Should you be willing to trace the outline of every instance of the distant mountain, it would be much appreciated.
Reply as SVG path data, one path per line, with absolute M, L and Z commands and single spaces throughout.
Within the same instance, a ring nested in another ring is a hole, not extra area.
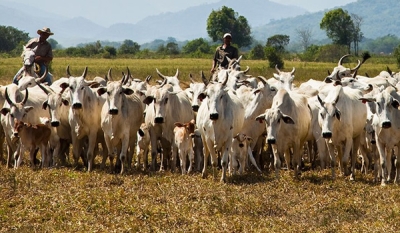
M 400 16 L 398 12 L 400 12 L 400 0 L 359 0 L 357 1 L 346 5 L 340 8 L 348 11 L 349 14 L 356 14 L 362 18 L 361 30 L 363 33 L 365 38 L 375 39 L 390 34 L 400 37 Z M 296 29 L 311 29 L 312 33 L 312 39 L 317 40 L 322 40 L 327 38 L 326 31 L 321 30 L 319 25 L 327 10 L 314 13 L 301 15 L 274 21 L 271 22 L 265 25 L 253 28 L 252 32 L 255 39 L 265 41 L 269 37 L 278 34 L 283 34 L 288 35 L 292 38 L 297 38 Z
M 231 8 L 240 15 L 246 17 L 250 26 L 252 27 L 266 24 L 272 20 L 282 19 L 288 15 L 300 15 L 307 12 L 305 9 L 294 6 L 288 6 L 265 0 L 224 0 L 210 4 L 204 4 L 173 13 L 165 13 L 148 17 L 135 24 L 123 23 L 115 24 L 107 28 L 96 24 L 82 17 L 70 19 L 28 7 L 10 1 L 8 2 L 4 0 L 0 2 L 0 25 L 12 26 L 29 33 L 31 37 L 36 36 L 36 30 L 43 27 L 45 25 L 51 28 L 55 33 L 54 39 L 64 47 L 73 46 L 79 43 L 85 43 L 99 40 L 122 41 L 126 39 L 130 39 L 139 43 L 143 43 L 158 39 L 166 39 L 171 36 L 179 40 L 190 40 L 198 38 L 208 38 L 206 31 L 206 21 L 212 10 L 219 10 L 223 5 Z
M 120 22 L 109 27 L 104 27 L 82 17 L 68 18 L 6 0 L 0 0 L 0 25 L 11 26 L 29 33 L 32 37 L 36 36 L 36 30 L 44 26 L 48 26 L 55 32 L 54 39 L 64 47 L 74 46 L 78 44 L 105 40 L 118 42 L 129 39 L 141 44 L 158 39 L 164 40 L 171 36 L 179 41 L 190 40 L 201 38 L 208 38 L 206 31 L 206 21 L 212 10 L 219 10 L 223 6 L 229 7 L 239 14 L 245 17 L 252 29 L 253 38 L 260 41 L 266 41 L 268 37 L 277 34 L 289 35 L 292 42 L 297 38 L 296 29 L 312 29 L 312 40 L 322 40 L 327 39 L 326 32 L 320 29 L 319 25 L 326 11 L 322 11 L 314 13 L 308 13 L 305 9 L 293 6 L 282 5 L 268 0 L 222 0 L 216 3 L 204 4 L 173 13 L 165 13 L 148 17 L 134 24 Z M 342 8 L 363 18 L 361 29 L 365 37 L 373 39 L 390 34 L 400 36 L 400 0 L 359 0 L 344 6 Z

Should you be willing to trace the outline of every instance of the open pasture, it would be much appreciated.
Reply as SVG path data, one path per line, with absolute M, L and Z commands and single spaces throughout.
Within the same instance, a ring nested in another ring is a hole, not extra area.
M 199 173 L 184 176 L 179 173 L 131 171 L 124 175 L 110 174 L 108 170 L 99 170 L 100 159 L 96 158 L 96 166 L 93 172 L 89 173 L 83 170 L 67 167 L 33 170 L 27 166 L 27 157 L 24 164 L 17 170 L 6 168 L 3 161 L 0 167 L 0 232 L 178 232 L 400 232 L 400 187 L 391 183 L 384 187 L 373 183 L 373 174 L 364 175 L 357 169 L 354 183 L 346 177 L 338 176 L 336 180 L 331 180 L 331 170 L 308 170 L 308 163 L 299 180 L 293 179 L 293 171 L 281 170 L 281 180 L 276 180 L 273 172 L 264 170 L 262 174 L 247 172 L 241 176 L 229 176 L 226 185 L 213 179 L 211 174 L 204 180 Z M 52 72 L 56 79 L 65 75 L 66 66 L 70 65 L 72 74 L 80 75 L 86 65 L 88 69 L 88 79 L 97 76 L 104 76 L 110 67 L 113 69 L 113 78 L 119 79 L 128 66 L 134 77 L 144 79 L 148 74 L 153 76 L 152 82 L 158 79 L 155 69 L 157 68 L 164 74 L 173 75 L 179 68 L 182 85 L 189 83 L 189 73 L 193 74 L 195 79 L 200 80 L 200 71 L 203 70 L 207 76 L 211 65 L 211 61 L 202 59 L 167 59 L 143 60 L 121 59 L 109 60 L 103 59 L 55 58 L 52 64 Z M 285 61 L 285 70 L 296 68 L 295 83 L 298 84 L 311 78 L 322 80 L 337 63 L 308 63 Z M 0 84 L 10 83 L 20 64 L 20 58 L 0 59 Z M 256 76 L 260 75 L 270 78 L 275 70 L 268 67 L 267 61 L 256 61 L 242 60 L 241 67 L 250 66 L 249 74 Z M 359 74 L 366 72 L 371 76 L 375 76 L 388 65 L 393 71 L 397 71 L 394 64 L 375 63 L 368 61 L 360 69 Z M 355 67 L 357 63 L 352 61 L 346 66 Z

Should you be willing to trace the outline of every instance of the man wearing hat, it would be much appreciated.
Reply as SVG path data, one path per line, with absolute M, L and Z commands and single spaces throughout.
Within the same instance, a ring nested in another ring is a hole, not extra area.
M 53 58 L 52 48 L 50 43 L 47 40 L 50 35 L 54 35 L 54 33 L 47 27 L 45 27 L 42 29 L 37 30 L 37 34 L 39 34 L 39 38 L 33 38 L 26 43 L 26 48 L 29 48 L 34 49 L 36 46 L 35 58 L 35 62 L 40 68 L 39 72 L 39 76 L 42 76 Z M 52 74 L 48 73 L 44 81 L 51 85 L 53 77 Z M 18 82 L 19 77 L 23 70 L 23 68 L 21 68 L 21 69 L 15 76 L 13 80 L 13 82 L 17 84 Z
M 215 72 L 217 65 L 219 65 L 224 68 L 227 68 L 229 62 L 228 61 L 226 57 L 229 57 L 230 59 L 234 59 L 234 58 L 238 59 L 238 49 L 235 47 L 231 45 L 232 35 L 229 33 L 225 33 L 223 37 L 223 42 L 224 42 L 221 46 L 217 47 L 213 60 L 213 62 L 212 67 L 210 72 L 213 73 Z

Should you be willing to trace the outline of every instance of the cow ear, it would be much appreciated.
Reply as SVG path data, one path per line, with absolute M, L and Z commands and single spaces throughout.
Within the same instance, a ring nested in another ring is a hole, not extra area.
M 289 116 L 285 115 L 282 115 L 282 120 L 283 118 L 284 123 L 289 124 L 294 124 L 294 123 L 293 119 Z
M 100 87 L 100 83 L 97 82 L 93 82 L 89 84 L 89 87 L 92 88 L 96 88 Z
M 42 109 L 46 110 L 46 109 L 48 105 L 48 101 L 46 101 L 48 100 L 44 101 L 42 105 Z
M 138 132 L 141 137 L 145 136 L 145 134 L 143 130 L 141 129 L 139 129 Z
M 147 105 L 151 104 L 153 102 L 154 98 L 153 96 L 148 96 L 143 100 L 143 104 L 144 103 Z
M 397 100 L 393 100 L 391 104 L 394 108 L 398 109 L 400 104 L 399 103 Z
M 128 88 L 123 88 L 123 90 L 124 94 L 129 95 L 133 94 L 134 92 L 132 89 Z
M 2 108 L 0 112 L 2 112 L 0 113 L 4 115 L 4 116 L 8 114 L 10 110 L 10 108 Z
M 247 136 L 245 137 L 249 142 L 253 141 L 251 137 Z
M 107 89 L 104 87 L 100 88 L 97 90 L 98 95 L 100 96 L 104 94 L 105 92 L 106 94 Z
M 262 115 L 257 116 L 255 120 L 261 122 L 259 123 L 263 123 L 263 122 L 265 119 L 265 114 L 260 114 Z
M 326 77 L 324 81 L 326 83 L 332 83 L 332 78 L 328 77 Z
M 280 80 L 280 76 L 278 74 L 274 73 L 273 72 L 273 76 L 276 80 Z
M 235 139 L 239 137 L 240 133 L 239 133 L 233 137 Z
M 66 106 L 70 105 L 69 104 L 69 101 L 63 98 L 62 101 L 62 103 Z
M 32 106 L 27 106 L 23 108 L 26 110 L 24 111 L 28 112 L 34 109 L 34 107 Z
M 340 110 L 336 109 L 335 113 L 335 117 L 340 121 L 341 114 Z
M 206 94 L 204 93 L 202 93 L 198 95 L 198 99 L 201 101 L 206 98 Z
M 185 127 L 183 126 L 185 125 L 180 122 L 176 122 L 173 124 L 177 127 Z
M 65 82 L 60 84 L 60 88 L 64 89 L 70 86 L 69 85 L 69 84 Z

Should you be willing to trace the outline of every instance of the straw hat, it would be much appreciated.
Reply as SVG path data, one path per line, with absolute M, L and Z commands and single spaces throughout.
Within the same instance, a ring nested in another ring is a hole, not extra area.
M 43 33 L 46 33 L 50 35 L 54 35 L 55 34 L 51 32 L 50 28 L 46 27 L 45 27 L 42 29 L 37 30 L 37 34 L 39 34 L 39 35 Z

